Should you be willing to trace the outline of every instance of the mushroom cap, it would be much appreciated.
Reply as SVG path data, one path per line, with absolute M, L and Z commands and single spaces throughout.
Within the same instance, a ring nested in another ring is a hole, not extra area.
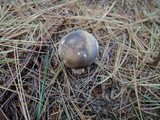
M 90 65 L 95 62 L 96 59 L 98 54 L 99 48 L 99 46 L 97 40 L 89 33 L 83 30 L 76 30 L 78 31 L 74 31 L 64 36 L 61 40 L 59 46 L 59 55 L 62 60 L 66 66 L 75 69 L 79 69 L 84 68 Z

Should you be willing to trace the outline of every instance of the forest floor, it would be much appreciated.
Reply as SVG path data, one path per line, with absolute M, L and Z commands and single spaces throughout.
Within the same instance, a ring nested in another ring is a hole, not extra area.
M 160 64 L 158 64 L 159 58 L 156 58 L 160 51 L 160 0 L 33 0 L 1 0 L 0 3 L 0 120 L 160 120 Z M 92 34 L 98 41 L 100 47 L 99 51 L 99 55 L 96 62 L 87 68 L 83 74 L 79 75 L 72 73 L 71 69 L 64 66 L 58 55 L 58 48 L 59 42 L 63 36 L 70 32 L 78 29 L 82 29 Z

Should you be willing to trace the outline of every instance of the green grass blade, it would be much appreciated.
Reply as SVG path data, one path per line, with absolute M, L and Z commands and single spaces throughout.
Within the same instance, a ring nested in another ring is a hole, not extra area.
M 38 107 L 37 118 L 37 120 L 40 120 L 42 109 L 44 102 L 45 98 L 44 93 L 45 95 L 46 83 L 46 77 L 48 69 L 49 53 L 49 51 L 48 51 L 46 56 L 45 57 L 45 65 L 46 63 L 45 67 L 44 74 L 42 82 L 42 88 L 40 92 L 40 99 Z

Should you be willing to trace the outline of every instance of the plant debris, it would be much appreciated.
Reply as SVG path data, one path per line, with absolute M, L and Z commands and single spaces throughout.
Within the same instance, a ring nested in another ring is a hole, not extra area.
M 0 119 L 21 120 L 79 120 L 115 120 L 119 119 L 130 120 L 152 120 L 160 120 L 160 66 L 159 61 L 160 39 L 160 4 L 159 0 L 118 0 L 120 1 L 112 0 L 46 0 L 35 1 L 27 0 L 1 0 L 0 3 L 0 111 Z M 70 68 L 65 67 L 59 58 L 58 53 L 58 46 L 61 38 L 72 31 L 82 29 L 92 34 L 98 40 L 99 46 L 99 54 L 97 62 L 86 68 L 82 75 L 75 75 Z M 147 63 L 153 61 L 151 68 Z M 48 60 L 44 59 L 49 51 Z M 43 81 L 45 78 L 45 86 Z M 153 58 L 159 53 L 157 57 Z

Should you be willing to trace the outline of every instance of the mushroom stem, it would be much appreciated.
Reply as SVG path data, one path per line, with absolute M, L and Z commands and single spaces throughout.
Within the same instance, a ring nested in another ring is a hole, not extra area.
M 85 71 L 85 69 L 83 68 L 81 69 L 71 69 L 74 74 L 80 75 L 84 73 Z

